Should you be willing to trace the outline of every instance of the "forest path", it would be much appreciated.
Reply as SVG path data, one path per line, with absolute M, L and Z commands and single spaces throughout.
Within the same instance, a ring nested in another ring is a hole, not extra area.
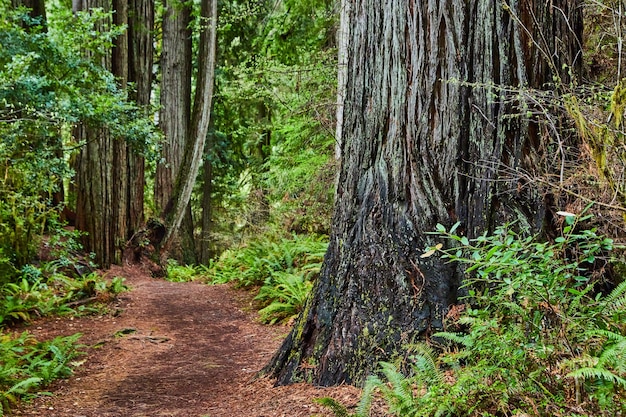
M 14 411 L 14 415 L 26 416 L 75 417 L 140 417 L 171 416 L 192 417 L 331 416 L 330 412 L 312 402 L 313 398 L 331 396 L 345 403 L 355 403 L 359 392 L 354 387 L 318 388 L 303 384 L 275 388 L 268 379 L 254 379 L 255 373 L 267 363 L 288 331 L 286 327 L 274 327 L 259 324 L 252 313 L 244 311 L 250 302 L 248 295 L 225 285 L 211 286 L 199 283 L 174 283 L 150 277 L 137 267 L 111 268 L 108 275 L 124 277 L 131 291 L 120 294 L 107 315 L 43 319 L 26 329 L 41 340 L 79 332 L 84 335 L 80 340 L 87 355 L 78 358 L 84 362 L 69 379 L 56 382 L 48 389 L 55 395 L 40 398 Z

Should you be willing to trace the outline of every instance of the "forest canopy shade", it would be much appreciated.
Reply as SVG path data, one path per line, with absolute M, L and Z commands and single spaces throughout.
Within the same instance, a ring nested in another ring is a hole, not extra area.
M 362 382 L 379 361 L 399 354 L 404 346 L 442 327 L 447 308 L 456 302 L 461 273 L 436 257 L 420 258 L 425 248 L 438 242 L 430 233 L 437 223 L 448 225 L 461 221 L 461 231 L 471 238 L 508 220 L 517 220 L 528 230 L 539 230 L 549 223 L 549 212 L 540 193 L 509 173 L 519 170 L 535 172 L 546 148 L 542 125 L 527 119 L 519 90 L 524 89 L 556 89 L 568 74 L 575 74 L 580 65 L 582 22 L 580 4 L 574 0 L 469 1 L 365 0 L 342 1 L 342 30 L 346 35 L 347 64 L 340 144 L 341 163 L 330 243 L 322 272 L 305 308 L 287 339 L 265 370 L 283 384 L 303 379 L 322 385 Z

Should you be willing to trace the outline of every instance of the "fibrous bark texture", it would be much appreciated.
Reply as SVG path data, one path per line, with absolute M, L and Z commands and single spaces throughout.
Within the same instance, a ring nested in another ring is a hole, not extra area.
M 166 257 L 172 243 L 174 234 L 178 231 L 188 208 L 194 186 L 201 164 L 210 122 L 214 82 L 214 72 L 216 56 L 217 1 L 217 0 L 201 2 L 201 22 L 200 43 L 198 57 L 198 67 L 193 110 L 182 161 L 176 180 L 176 186 L 173 191 L 171 199 L 173 209 L 168 213 L 166 226 L 167 230 L 161 248 L 161 256 Z
M 155 201 L 164 219 L 171 215 L 176 204 L 174 194 L 176 183 L 183 161 L 186 143 L 190 128 L 191 115 L 192 34 L 190 29 L 191 17 L 190 5 L 186 2 L 178 0 L 168 0 L 164 2 L 165 10 L 162 26 L 163 35 L 161 60 L 161 77 L 159 125 L 164 135 L 161 154 L 161 161 L 157 166 L 155 184 Z M 195 246 L 193 236 L 193 222 L 190 208 L 186 208 L 187 213 L 180 229 L 176 231 L 177 245 L 170 255 L 185 263 L 195 263 Z
M 187 134 L 189 129 L 191 110 L 191 62 L 192 58 L 191 43 L 191 31 L 189 27 L 191 20 L 189 7 L 179 0 L 167 0 L 165 4 L 166 9 L 163 19 L 163 41 L 161 61 L 162 76 L 160 97 L 161 107 L 159 118 L 159 125 L 164 134 L 164 139 L 162 151 L 162 162 L 157 166 L 155 196 L 156 202 L 161 210 L 166 212 L 172 208 L 166 206 L 170 204 L 177 176 L 182 162 Z
M 97 263 L 105 268 L 114 263 L 121 263 L 125 244 L 143 224 L 144 172 L 144 158 L 122 138 L 113 138 L 106 129 L 97 129 L 87 126 L 79 126 L 75 132 L 76 137 L 86 142 L 80 153 L 77 163 L 77 229 L 87 232 L 83 242 L 86 249 L 95 253 Z M 126 88 L 129 81 L 136 83 L 137 89 L 133 97 L 139 106 L 149 107 L 152 76 L 152 54 L 153 2 L 149 0 L 136 0 L 129 3 L 124 0 L 102 1 L 74 1 L 75 11 L 101 7 L 105 10 L 115 9 L 112 24 L 128 27 L 128 31 L 117 37 L 112 50 L 104 52 L 101 64 L 112 72 L 121 88 Z M 108 22 L 101 22 L 97 30 L 108 30 Z
M 508 219 L 522 219 L 532 230 L 543 228 L 544 216 L 542 197 L 534 190 L 508 174 L 522 168 L 532 172 L 539 154 L 538 128 L 524 118 L 520 90 L 548 89 L 565 64 L 576 70 L 580 56 L 580 9 L 577 0 L 454 1 L 450 0 L 349 0 L 344 24 L 349 24 L 348 53 L 341 145 L 341 163 L 330 244 L 321 274 L 300 317 L 265 372 L 277 377 L 278 385 L 304 379 L 320 385 L 361 382 L 382 361 L 400 353 L 404 346 L 442 328 L 448 306 L 456 302 L 461 273 L 435 256 L 420 258 L 426 247 L 439 243 L 438 237 L 428 234 L 439 223 L 449 226 L 460 220 L 460 231 L 471 238 Z
M 77 158 L 76 167 L 76 228 L 87 233 L 83 237 L 83 245 L 86 250 L 92 252 L 96 255 L 95 261 L 103 268 L 107 268 L 115 262 L 117 242 L 117 210 L 114 206 L 115 194 L 115 184 L 113 175 L 114 161 L 114 140 L 107 129 L 83 125 L 78 125 L 74 131 L 74 135 L 77 139 L 85 142 Z M 74 0 L 73 5 L 73 11 L 87 11 L 93 8 L 101 8 L 106 11 L 111 10 L 111 0 Z M 103 51 L 100 64 L 111 71 L 112 65 L 112 58 L 111 51 Z M 102 21 L 97 24 L 96 30 L 101 31 L 109 29 L 110 22 Z

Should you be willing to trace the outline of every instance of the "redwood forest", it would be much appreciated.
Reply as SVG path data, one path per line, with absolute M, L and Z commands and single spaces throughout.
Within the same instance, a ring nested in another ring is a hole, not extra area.
M 73 417 L 180 416 L 212 417 L 551 416 L 626 416 L 626 34 L 626 1 L 615 0 L 0 0 L 0 415 Z

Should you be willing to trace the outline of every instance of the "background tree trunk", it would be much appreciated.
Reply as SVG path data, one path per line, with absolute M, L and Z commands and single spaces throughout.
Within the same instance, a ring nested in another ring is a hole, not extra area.
M 202 208 L 201 225 L 202 229 L 199 248 L 199 260 L 201 264 L 208 264 L 213 257 L 214 253 L 213 249 L 215 246 L 212 241 L 213 211 L 212 193 L 213 191 L 213 167 L 211 159 L 204 159 L 203 166 Z M 205 155 L 211 155 L 212 149 L 212 141 L 210 137 L 205 147 Z M 211 121 L 214 120 L 212 116 Z
M 144 159 L 132 150 L 125 140 L 111 137 L 107 129 L 94 129 L 88 126 L 79 126 L 75 132 L 76 138 L 87 141 L 77 160 L 77 228 L 88 233 L 84 239 L 84 248 L 95 253 L 97 263 L 105 269 L 113 263 L 121 264 L 126 241 L 143 225 L 144 169 Z M 100 7 L 108 11 L 113 7 L 115 11 L 112 23 L 116 25 L 126 25 L 129 29 L 114 40 L 114 48 L 103 55 L 102 65 L 114 74 L 121 88 L 126 88 L 129 81 L 135 82 L 137 86 L 136 100 L 138 104 L 147 107 L 150 103 L 152 72 L 152 54 L 153 2 L 145 0 L 136 0 L 130 3 L 122 0 L 84 0 L 74 2 L 77 11 Z M 101 22 L 101 26 L 95 30 L 108 30 L 109 22 Z
M 113 176 L 112 191 L 113 216 L 115 248 L 122 248 L 131 236 L 130 209 L 129 150 L 126 141 L 117 139 L 113 141 L 113 163 L 112 172 Z M 112 51 L 112 72 L 121 88 L 126 89 L 129 78 L 129 35 L 127 30 L 115 39 Z M 112 17 L 114 25 L 123 26 L 128 26 L 128 2 L 124 0 L 112 0 L 115 12 Z M 114 254 L 113 263 L 121 264 L 122 258 L 122 250 L 115 250 Z
M 162 162 L 157 165 L 155 185 L 155 203 L 165 219 L 172 212 L 174 203 L 173 193 L 184 155 L 187 136 L 189 132 L 191 112 L 192 36 L 190 27 L 191 19 L 191 11 L 188 3 L 178 0 L 166 0 L 165 5 L 165 13 L 163 19 L 163 38 L 161 62 L 161 109 L 159 115 L 159 123 L 165 138 L 162 149 Z M 186 208 L 186 215 L 180 231 L 176 235 L 179 247 L 170 254 L 186 263 L 195 263 L 195 249 L 193 241 L 193 223 L 190 208 Z
M 402 353 L 403 346 L 442 328 L 447 308 L 456 302 L 460 273 L 437 257 L 419 258 L 425 248 L 440 241 L 429 233 L 439 223 L 449 226 L 461 220 L 460 232 L 472 237 L 506 220 L 522 219 L 531 231 L 542 229 L 546 217 L 541 194 L 517 178 L 510 178 L 509 171 L 522 168 L 532 172 L 538 165 L 539 129 L 520 116 L 524 106 L 505 87 L 544 89 L 564 63 L 576 68 L 580 42 L 580 10 L 577 0 L 558 0 L 549 4 L 539 0 L 512 1 L 504 6 L 498 2 L 441 0 L 437 1 L 397 0 L 391 1 L 351 0 L 344 23 L 350 25 L 345 102 L 341 143 L 341 163 L 330 244 L 321 274 L 304 309 L 291 332 L 265 371 L 277 377 L 278 385 L 304 379 L 320 385 L 358 383 L 375 370 L 377 362 Z M 539 51 L 534 39 L 544 39 L 547 55 Z M 544 58 L 554 56 L 560 62 L 546 65 Z
M 172 210 L 167 213 L 166 222 L 166 234 L 160 247 L 162 260 L 167 257 L 175 235 L 178 231 L 185 215 L 188 211 L 192 191 L 202 162 L 202 158 L 209 126 L 213 93 L 216 49 L 217 0 L 201 2 L 201 26 L 199 50 L 193 113 L 184 151 L 184 156 L 176 180 L 176 186 L 173 191 L 171 201 Z
M 74 135 L 78 141 L 86 141 L 76 160 L 76 228 L 87 233 L 83 238 L 83 245 L 86 250 L 95 253 L 95 260 L 100 267 L 107 268 L 116 260 L 116 221 L 114 217 L 117 213 L 113 203 L 115 198 L 113 173 L 114 149 L 114 142 L 107 129 L 97 129 L 81 124 L 75 128 Z M 88 10 L 99 7 L 106 11 L 111 10 L 111 0 L 82 0 L 73 2 L 75 12 Z M 107 69 L 112 70 L 112 60 L 111 51 L 103 51 L 100 64 Z M 108 29 L 110 22 L 102 21 L 94 30 L 104 31 Z
M 153 60 L 154 50 L 152 33 L 154 29 L 154 0 L 130 0 L 129 5 L 130 11 L 128 19 L 130 44 L 129 49 L 129 81 L 135 83 L 135 93 L 132 97 L 139 106 L 149 111 L 151 103 L 151 99 L 153 76 Z M 145 159 L 130 147 L 128 163 L 129 167 L 129 226 L 132 233 L 140 229 L 144 223 Z

